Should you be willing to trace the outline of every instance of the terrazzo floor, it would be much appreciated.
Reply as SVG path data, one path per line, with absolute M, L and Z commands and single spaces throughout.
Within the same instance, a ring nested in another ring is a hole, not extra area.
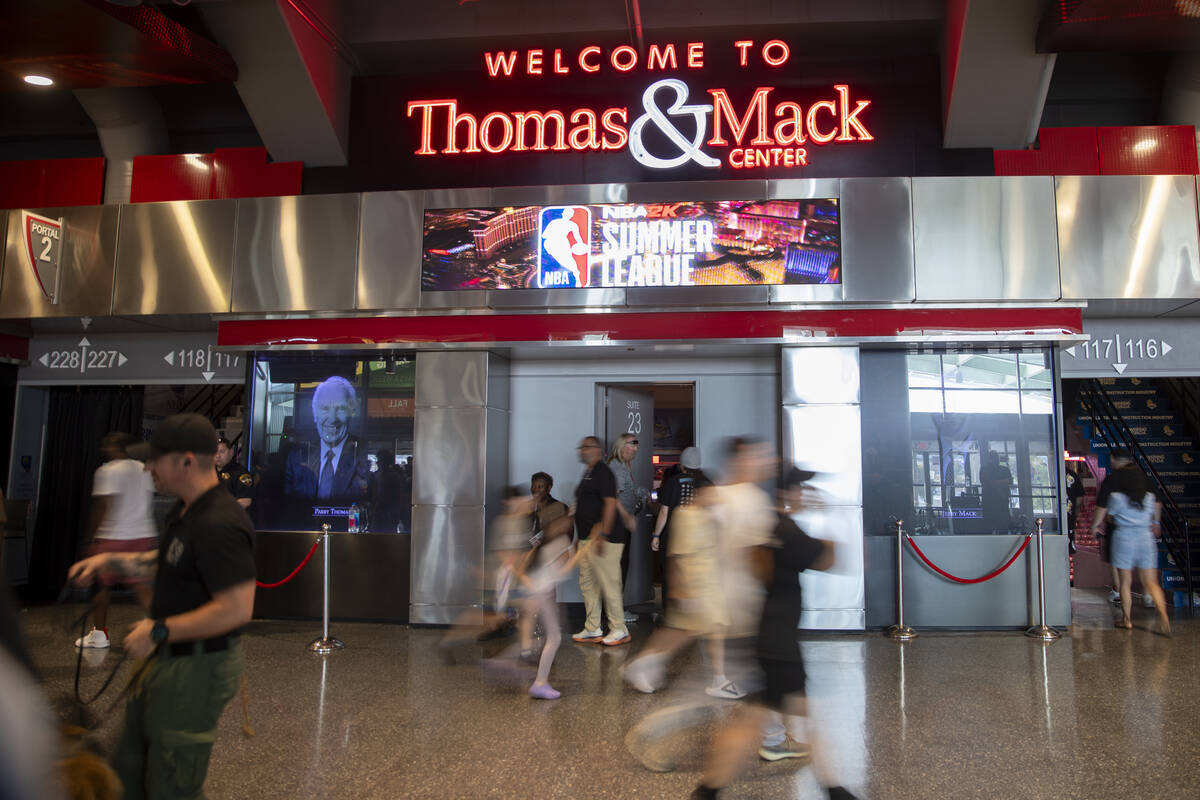
M 245 633 L 249 718 L 256 735 L 245 738 L 240 697 L 224 713 L 205 791 L 214 798 L 684 798 L 697 781 L 701 748 L 710 725 L 677 740 L 681 760 L 675 772 L 649 772 L 625 750 L 624 736 L 640 718 L 673 702 L 703 675 L 702 659 L 694 649 L 671 669 L 676 689 L 649 696 L 632 691 L 621 681 L 620 665 L 645 642 L 649 624 L 638 624 L 632 646 L 612 648 L 564 643 L 551 678 L 564 697 L 555 701 L 532 700 L 519 688 L 485 681 L 471 656 L 487 647 L 471 645 L 453 667 L 444 665 L 435 646 L 440 630 L 337 622 L 332 631 L 347 649 L 322 658 L 305 652 L 320 626 L 312 622 L 254 621 Z M 1018 633 L 926 634 L 905 646 L 876 634 L 814 637 L 805 641 L 812 718 L 829 749 L 834 770 L 848 789 L 870 800 L 949 798 L 1076 798 L 1087 799 L 1200 798 L 1200 622 L 1177 618 L 1174 638 L 1111 629 L 1111 611 L 1101 593 L 1075 590 L 1075 623 L 1068 637 L 1047 647 Z M 76 665 L 72 636 L 61 631 L 62 610 L 35 607 L 20 614 L 47 693 L 54 698 L 70 697 Z M 723 798 L 820 798 L 811 769 L 793 762 L 757 763 Z M 82 674 L 83 694 L 93 693 L 120 655 L 115 651 L 88 651 Z M 94 735 L 105 750 L 116 740 L 120 708 L 102 719 Z M 114 606 L 111 629 L 121 631 L 137 617 L 132 605 Z M 91 706 L 101 716 L 116 689 Z M 122 686 L 133 666 L 125 662 L 114 685 Z

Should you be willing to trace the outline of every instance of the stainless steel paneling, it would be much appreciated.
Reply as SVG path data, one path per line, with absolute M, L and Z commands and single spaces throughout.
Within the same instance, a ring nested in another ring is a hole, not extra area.
M 484 351 L 421 351 L 416 355 L 415 404 L 418 409 L 424 407 L 483 407 L 487 401 L 487 365 L 488 353 Z
M 448 624 L 464 609 L 480 601 L 483 587 L 484 559 L 484 522 L 482 506 L 454 508 L 418 505 L 413 508 L 413 524 L 411 566 L 410 622 L 416 624 Z
M 365 192 L 361 200 L 356 299 L 356 309 L 416 309 L 420 304 L 423 214 L 421 192 Z
M 720 305 L 764 304 L 770 301 L 770 291 L 772 287 L 764 285 L 753 286 L 705 286 L 683 287 L 649 287 L 629 288 L 625 289 L 628 306 L 649 307 L 684 306 L 692 307 Z
M 916 299 L 923 301 L 946 300 L 971 301 L 1048 300 L 1059 299 L 1058 252 L 1054 212 L 1054 185 L 1051 177 L 982 177 L 974 178 L 912 178 Z
M 587 288 L 585 289 L 556 289 L 543 291 L 533 290 L 496 290 L 477 293 L 487 306 L 498 309 L 511 308 L 601 307 L 606 308 L 618 307 L 626 304 L 626 288 Z M 452 292 L 460 297 L 473 293 L 463 292 Z
M 827 493 L 829 502 L 838 505 L 859 506 L 862 501 L 862 480 L 860 410 L 858 405 L 791 405 L 783 407 L 783 455 L 786 460 L 800 467 L 817 471 L 811 484 Z
M 489 522 L 503 512 L 504 490 L 510 483 L 524 483 L 516 479 L 510 481 L 508 477 L 509 425 L 510 414 L 508 410 L 489 407 L 485 412 L 484 462 L 485 472 L 484 476 L 485 516 Z
M 6 240 L 5 267 L 0 293 L 0 317 L 9 318 L 41 317 L 106 316 L 111 314 L 118 223 L 121 207 L 113 205 L 27 209 L 51 218 L 64 217 L 65 229 L 60 266 L 59 303 L 51 305 L 44 297 L 29 263 L 22 232 L 20 210 L 9 211 Z
M 413 502 L 420 505 L 485 505 L 486 408 L 424 408 L 418 407 L 415 411 L 414 471 Z
M 486 362 L 487 373 L 486 382 L 486 407 L 507 410 L 511 408 L 510 398 L 511 390 L 510 363 L 508 359 L 494 353 L 488 352 Z
M 915 298 L 911 181 L 907 178 L 852 178 L 840 180 L 840 221 L 841 229 L 843 298 L 852 301 L 876 301 L 909 302 Z
M 129 204 L 122 207 L 119 227 L 113 314 L 145 315 L 150 314 L 229 313 L 230 292 L 234 247 L 237 200 L 212 200 L 204 201 Z
M 1055 178 L 1063 298 L 1179 298 L 1200 296 L 1200 263 L 1198 249 L 1196 179 L 1192 176 L 1067 176 Z
M 488 307 L 488 298 L 489 292 L 483 291 L 421 291 L 419 301 L 421 309 L 435 309 L 456 308 L 483 309 Z
M 773 199 L 839 198 L 841 194 L 840 180 L 835 178 L 819 178 L 817 179 L 783 179 L 767 181 L 767 198 Z
M 865 626 L 865 610 L 863 547 L 863 521 L 861 508 L 854 506 L 833 506 L 805 511 L 793 516 L 801 528 L 811 536 L 835 543 L 835 565 L 831 570 L 820 572 L 810 570 L 800 574 L 803 604 L 800 627 L 806 629 L 839 630 L 862 630 Z
M 613 204 L 626 203 L 628 194 L 627 185 L 622 183 L 612 184 L 590 184 L 553 186 L 498 187 L 492 190 L 492 202 L 495 207 L 538 205 Z
M 632 184 L 628 185 L 628 201 L 632 203 L 648 202 L 742 200 L 759 200 L 767 198 L 767 182 L 762 180 L 715 180 L 705 181 L 657 182 Z
M 855 347 L 782 347 L 781 352 L 781 377 L 782 401 L 785 406 L 800 404 L 854 404 L 860 401 L 859 349 Z
M 835 302 L 843 300 L 843 286 L 839 284 L 824 284 L 820 285 L 776 285 L 770 286 L 770 302 L 777 304 L 826 302 Z
M 237 313 L 280 311 L 336 311 L 353 309 L 355 301 L 360 196 L 356 194 L 336 194 L 244 199 L 238 201 L 237 239 L 235 245 L 232 310 Z
M 492 188 L 469 188 L 467 189 L 428 190 L 423 193 L 425 209 L 460 208 L 492 208 Z

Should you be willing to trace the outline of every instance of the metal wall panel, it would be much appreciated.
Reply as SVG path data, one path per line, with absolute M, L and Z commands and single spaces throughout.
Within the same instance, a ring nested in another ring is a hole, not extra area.
M 1054 187 L 1052 177 L 912 178 L 916 299 L 923 301 L 955 300 L 960 301 L 1050 300 L 1059 299 L 1058 250 L 1054 211 Z
M 414 505 L 483 506 L 485 501 L 487 415 L 485 408 L 423 408 L 419 406 L 415 410 L 414 474 L 413 499 Z
M 839 198 L 841 189 L 839 179 L 833 178 L 819 178 L 817 179 L 780 179 L 767 181 L 767 199 L 773 199 Z
M 806 629 L 839 630 L 862 630 L 865 626 L 865 595 L 863 573 L 863 523 L 861 506 L 829 506 L 802 512 L 792 517 L 809 536 L 835 543 L 835 567 L 827 572 L 805 571 L 799 575 L 804 604 L 799 627 Z
M 336 311 L 353 309 L 355 302 L 360 196 L 356 194 L 336 194 L 244 199 L 238 201 L 237 241 L 235 246 L 232 311 L 239 313 L 283 311 Z
M 424 209 L 463 208 L 492 208 L 492 188 L 471 188 L 466 189 L 429 190 L 423 191 Z
M 1063 176 L 1055 179 L 1063 297 L 1067 299 L 1104 298 L 1144 299 L 1200 296 L 1200 263 L 1198 242 L 1196 180 L 1193 176 L 1110 176 Z
M 202 201 L 127 204 L 121 208 L 112 314 L 144 314 L 228 313 L 230 309 L 230 290 L 234 247 L 237 200 Z
M 843 296 L 845 300 L 907 302 L 915 298 L 915 278 L 913 248 L 912 192 L 910 178 L 853 178 L 841 180 L 840 197 Z
M 60 267 L 59 303 L 52 304 L 43 296 L 29 262 L 21 228 L 21 210 L 9 210 L 6 240 L 5 267 L 0 294 L 0 318 L 106 316 L 111 313 L 118 222 L 121 206 L 102 205 L 62 208 L 28 209 L 51 218 L 64 217 L 65 228 Z
M 510 363 L 508 359 L 489 352 L 486 361 L 487 372 L 486 385 L 486 404 L 488 408 L 507 410 L 511 408 L 510 400 L 511 390 Z
M 415 405 L 418 409 L 424 407 L 483 407 L 487 401 L 488 353 L 483 351 L 461 351 L 435 352 L 423 351 L 416 354 Z
M 538 205 L 617 204 L 628 202 L 628 186 L 622 183 L 613 184 L 590 184 L 553 186 L 498 187 L 492 190 L 492 203 L 497 207 Z
M 413 508 L 413 525 L 411 565 L 410 622 L 414 624 L 449 624 L 464 609 L 479 602 L 483 588 L 484 560 L 484 519 L 482 506 L 463 508 L 417 505 Z
M 843 300 L 843 286 L 839 284 L 811 284 L 807 285 L 776 285 L 770 286 L 770 302 L 777 304 L 827 302 L 835 302 Z
M 461 297 L 468 294 L 475 294 L 482 298 L 487 306 L 498 309 L 511 308 L 601 307 L 606 308 L 618 307 L 626 304 L 626 288 L 585 288 L 583 289 L 556 289 L 549 291 L 496 290 L 476 293 L 460 292 L 451 293 Z
M 860 409 L 855 405 L 789 405 L 783 407 L 783 437 L 785 458 L 801 468 L 814 470 L 818 473 L 810 483 L 828 494 L 829 502 L 839 505 L 862 505 L 862 479 Z
M 364 192 L 361 201 L 356 297 L 356 309 L 411 309 L 420 306 L 423 216 L 422 192 Z
M 859 348 L 855 347 L 786 347 L 781 350 L 781 379 L 782 399 L 783 405 L 810 404 L 857 404 L 860 400 Z
M 772 286 L 762 285 L 751 286 L 704 286 L 682 287 L 641 287 L 625 289 L 628 306 L 652 307 L 681 306 L 691 307 L 725 305 L 766 304 L 770 299 Z
M 685 201 L 758 200 L 767 199 L 767 182 L 762 180 L 735 180 L 715 181 L 683 182 L 660 182 L 629 184 L 628 189 L 628 203 Z

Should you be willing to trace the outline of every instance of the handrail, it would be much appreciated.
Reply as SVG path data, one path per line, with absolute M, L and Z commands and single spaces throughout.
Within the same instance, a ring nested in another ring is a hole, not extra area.
M 1086 404 L 1086 411 L 1095 423 L 1098 430 L 1110 447 L 1121 446 L 1128 450 L 1136 462 L 1151 479 L 1155 487 L 1158 499 L 1162 501 L 1168 524 L 1162 528 L 1162 539 L 1168 551 L 1183 568 L 1189 608 L 1193 607 L 1193 574 L 1191 560 L 1192 539 L 1186 514 L 1180 509 L 1161 477 L 1153 466 L 1101 384 L 1095 379 L 1083 381 L 1082 399 Z M 1179 550 L 1178 538 L 1182 538 L 1182 555 Z

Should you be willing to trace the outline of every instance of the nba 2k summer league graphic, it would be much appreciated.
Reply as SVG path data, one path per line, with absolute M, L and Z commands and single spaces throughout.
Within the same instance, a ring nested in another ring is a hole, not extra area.
M 428 291 L 506 289 L 551 289 L 714 286 L 841 283 L 839 208 L 837 199 L 656 203 L 426 210 L 421 289 Z

